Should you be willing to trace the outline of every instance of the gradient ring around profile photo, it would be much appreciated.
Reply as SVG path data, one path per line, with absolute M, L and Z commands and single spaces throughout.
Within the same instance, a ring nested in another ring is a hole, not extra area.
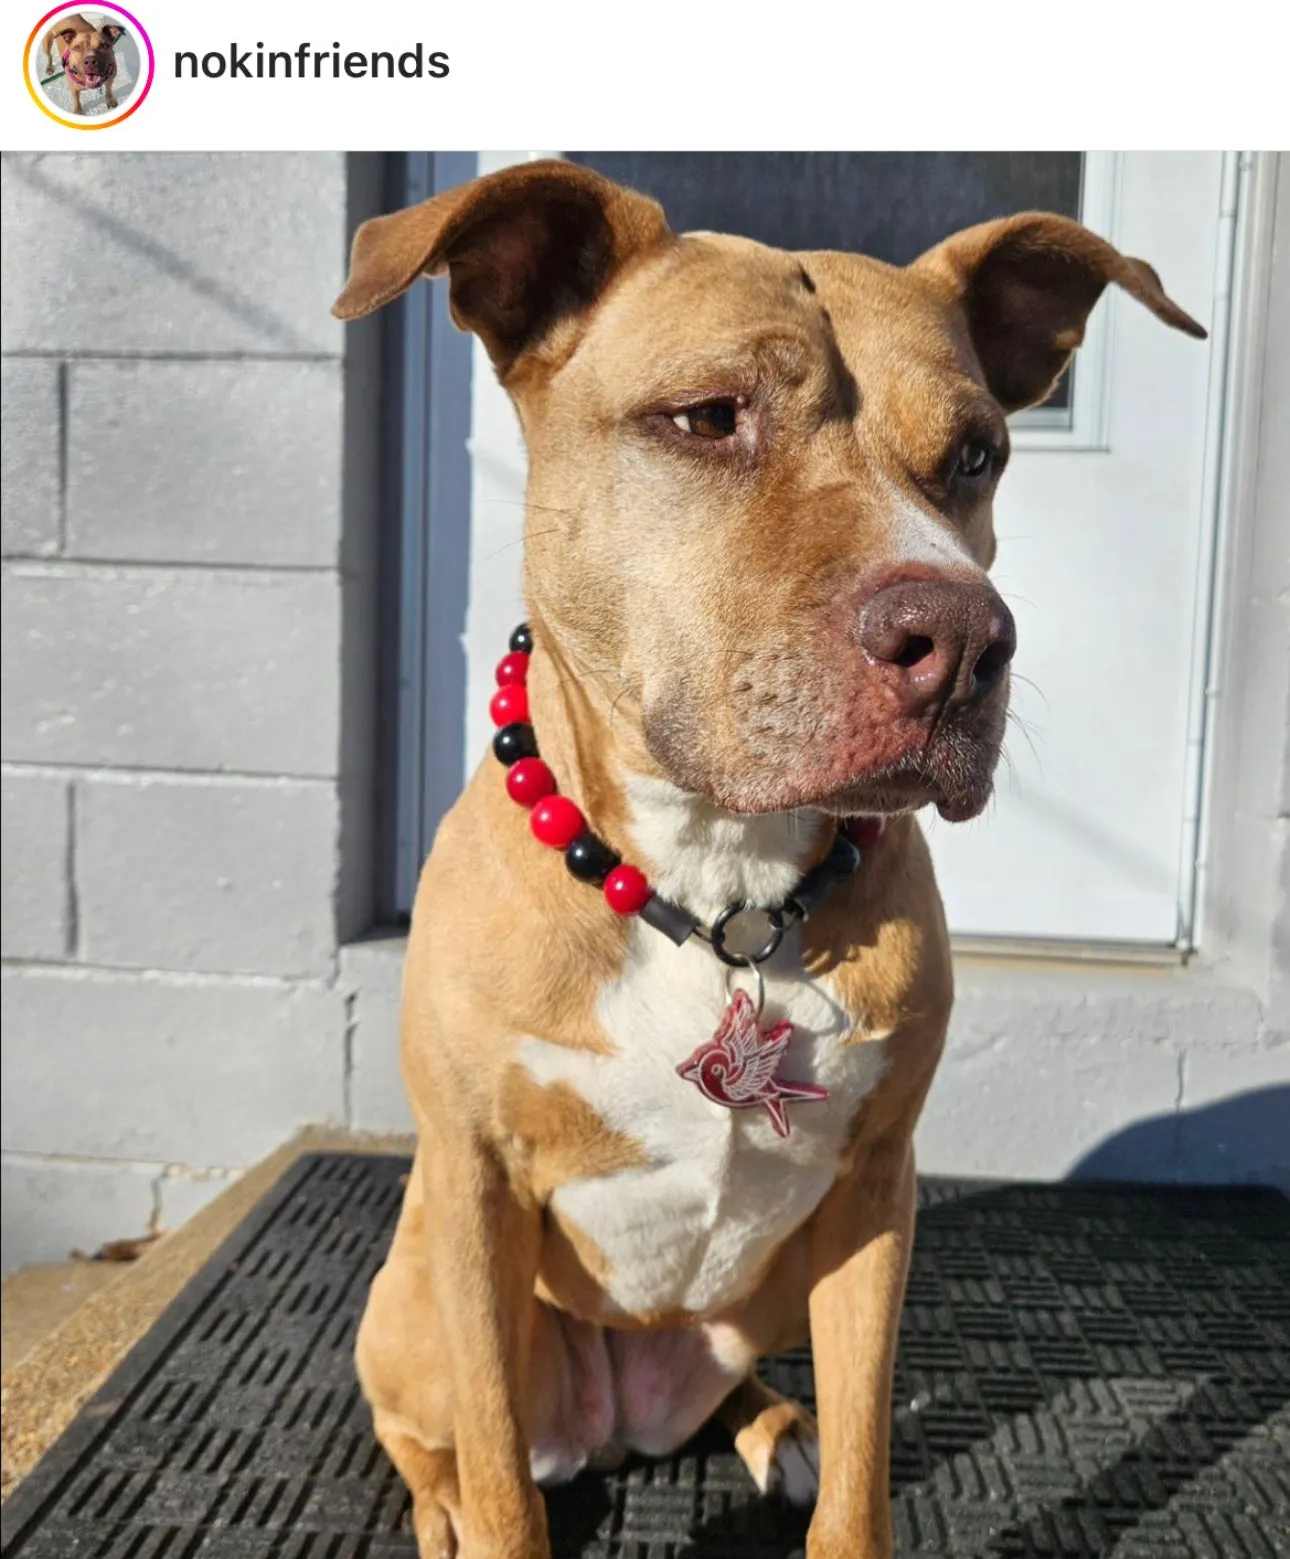
M 24 73 L 28 92 L 42 112 L 70 129 L 97 130 L 120 124 L 140 107 L 150 91 L 155 74 L 155 55 L 149 36 L 133 14 L 117 5 L 63 5 L 46 12 L 31 30 L 24 53 Z

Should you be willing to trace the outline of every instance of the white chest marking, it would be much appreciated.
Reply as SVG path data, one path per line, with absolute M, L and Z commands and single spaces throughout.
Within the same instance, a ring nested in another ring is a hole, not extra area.
M 725 812 L 657 778 L 626 775 L 625 790 L 632 809 L 631 834 L 643 857 L 651 863 L 653 882 L 659 892 L 690 910 L 709 924 L 728 903 L 741 898 L 757 905 L 780 904 L 801 878 L 803 863 L 826 825 L 820 814 L 808 811 L 742 817 Z
M 793 935 L 767 967 L 766 1022 L 788 1017 L 795 1029 L 780 1075 L 828 1089 L 828 1098 L 789 1104 L 790 1134 L 781 1139 L 764 1110 L 733 1110 L 711 1101 L 675 1070 L 716 1028 L 726 1005 L 724 970 L 705 946 L 676 948 L 648 927 L 636 925 L 624 975 L 601 993 L 599 1020 L 618 1049 L 609 1057 L 529 1039 L 520 1048 L 520 1059 L 544 1086 L 560 1080 L 574 1087 L 610 1127 L 639 1141 L 651 1163 L 609 1176 L 568 1182 L 554 1193 L 554 1206 L 596 1244 L 611 1266 L 610 1298 L 626 1312 L 683 1309 L 705 1315 L 747 1296 L 780 1244 L 811 1214 L 833 1182 L 846 1136 L 860 1103 L 881 1077 L 886 1061 L 883 1042 L 850 1043 L 854 1022 L 832 998 L 825 982 L 807 981 L 796 967 L 797 936 Z
M 635 921 L 622 975 L 599 994 L 598 1017 L 616 1052 L 601 1056 L 533 1039 L 521 1044 L 519 1058 L 542 1085 L 563 1081 L 577 1090 L 610 1128 L 637 1139 L 650 1164 L 601 1178 L 569 1181 L 555 1191 L 554 1206 L 596 1244 L 610 1265 L 609 1296 L 624 1312 L 682 1309 L 708 1315 L 747 1296 L 783 1241 L 811 1215 L 833 1182 L 856 1111 L 886 1069 L 885 1045 L 878 1038 L 854 1043 L 855 1018 L 838 1005 L 826 980 L 808 980 L 800 966 L 800 936 L 795 928 L 766 966 L 765 1024 L 788 1018 L 795 1030 L 779 1075 L 828 1089 L 828 1099 L 788 1105 L 790 1134 L 781 1139 L 764 1109 L 733 1110 L 709 1100 L 675 1070 L 717 1029 L 727 1002 L 725 968 L 697 938 L 678 949 L 655 930 Z M 736 819 L 659 782 L 631 778 L 626 788 L 635 808 L 634 836 L 655 867 L 658 887 L 709 920 L 727 902 L 741 896 L 758 903 L 779 903 L 796 882 L 821 821 L 810 815 Z

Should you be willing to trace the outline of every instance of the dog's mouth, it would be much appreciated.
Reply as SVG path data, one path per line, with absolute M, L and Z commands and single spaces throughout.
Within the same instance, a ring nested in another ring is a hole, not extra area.
M 870 778 L 833 795 L 815 799 L 813 804 L 819 810 L 849 817 L 858 813 L 891 816 L 933 805 L 945 821 L 960 822 L 976 817 L 985 809 L 993 792 L 993 779 L 990 773 L 956 777 L 951 784 L 941 775 L 909 771 Z
M 993 795 L 993 776 L 997 755 L 974 744 L 949 742 L 872 773 L 859 776 L 835 791 L 801 802 L 822 811 L 848 816 L 860 813 L 891 816 L 933 805 L 947 822 L 963 822 L 980 815 Z
M 730 784 L 720 781 L 697 786 L 723 809 L 747 815 L 809 808 L 841 817 L 863 815 L 891 817 L 933 805 L 946 821 L 959 823 L 981 815 L 993 794 L 993 777 L 999 753 L 997 742 L 949 730 L 927 745 L 883 766 L 847 773 L 827 759 L 816 764 L 807 757 L 791 766 L 754 777 L 745 774 Z
M 101 86 L 107 77 L 108 68 L 97 61 L 86 59 L 77 68 L 77 73 L 85 85 L 89 87 Z
M 811 718 L 820 705 L 803 697 L 805 719 L 788 699 L 739 708 L 738 740 L 712 743 L 708 735 L 709 712 L 687 698 L 663 699 L 645 709 L 644 733 L 647 749 L 674 784 L 729 812 L 752 815 L 812 809 L 840 816 L 901 814 L 934 805 L 945 820 L 958 823 L 980 815 L 991 798 L 1006 720 L 1006 684 L 1001 684 L 988 695 L 934 721 L 896 716 L 861 703 L 825 709 L 824 717 Z

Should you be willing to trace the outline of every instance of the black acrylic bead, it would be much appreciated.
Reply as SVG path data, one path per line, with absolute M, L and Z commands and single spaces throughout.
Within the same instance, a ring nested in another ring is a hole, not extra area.
M 572 875 L 582 881 L 601 886 L 610 871 L 620 863 L 620 857 L 591 831 L 584 831 L 575 838 L 565 851 L 565 863 Z
M 518 626 L 511 635 L 509 641 L 509 649 L 513 652 L 532 653 L 533 641 L 531 630 L 528 624 L 524 623 Z
M 497 758 L 508 767 L 523 758 L 538 756 L 538 748 L 532 725 L 522 722 L 514 722 L 501 727 L 495 734 L 493 741 L 493 750 Z

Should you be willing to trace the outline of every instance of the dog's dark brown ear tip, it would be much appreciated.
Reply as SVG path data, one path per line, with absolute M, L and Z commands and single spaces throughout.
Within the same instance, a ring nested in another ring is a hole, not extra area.
M 1179 310 L 1180 317 L 1177 323 L 1177 327 L 1192 338 L 1203 341 L 1209 339 L 1209 332 L 1204 326 L 1183 311 Z
M 1147 261 L 1126 257 L 1122 263 L 1127 267 L 1127 274 L 1122 273 L 1117 279 L 1164 323 L 1198 340 L 1209 339 L 1207 330 L 1173 301 L 1166 293 L 1158 273 Z
M 1209 333 L 1206 328 L 1170 300 L 1164 297 L 1161 302 L 1149 304 L 1152 310 L 1161 321 L 1194 339 L 1203 341 L 1208 339 Z

